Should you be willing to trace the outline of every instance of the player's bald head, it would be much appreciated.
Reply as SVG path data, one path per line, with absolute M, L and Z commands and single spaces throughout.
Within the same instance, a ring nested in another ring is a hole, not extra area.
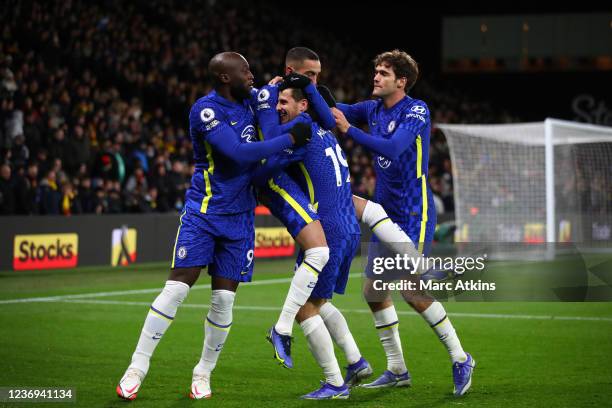
M 253 85 L 254 77 L 250 70 L 248 62 L 242 55 L 235 52 L 223 52 L 215 55 L 210 61 L 208 68 L 215 90 L 226 97 L 230 96 L 234 99 L 241 100 L 248 98 Z
M 248 62 L 246 60 L 241 54 L 234 52 L 223 52 L 215 55 L 210 61 L 208 67 L 209 72 L 215 84 L 226 82 L 228 81 L 221 78 L 223 75 L 230 76 L 232 72 L 239 71 L 244 65 L 248 66 Z

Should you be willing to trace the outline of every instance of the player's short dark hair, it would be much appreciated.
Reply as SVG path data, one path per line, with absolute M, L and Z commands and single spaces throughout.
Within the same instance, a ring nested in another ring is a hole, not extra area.
M 405 90 L 407 92 L 412 88 L 418 79 L 419 71 L 417 62 L 407 53 L 398 49 L 394 49 L 394 50 L 381 53 L 382 54 L 377 55 L 373 61 L 375 66 L 384 65 L 390 66 L 398 79 L 403 77 L 407 79 Z
M 287 88 L 291 90 L 291 95 L 292 97 L 295 101 L 299 101 L 303 99 L 307 99 L 302 89 L 298 88 Z
M 285 62 L 286 65 L 290 65 L 290 63 L 295 62 L 301 63 L 306 60 L 310 60 L 319 61 L 319 56 L 312 50 L 306 47 L 294 47 L 289 50 L 286 55 Z

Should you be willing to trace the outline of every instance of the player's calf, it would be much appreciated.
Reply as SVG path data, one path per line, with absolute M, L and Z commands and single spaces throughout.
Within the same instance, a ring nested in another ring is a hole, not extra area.
M 148 371 L 151 358 L 159 342 L 172 322 L 180 305 L 189 293 L 189 286 L 185 283 L 168 279 L 164 288 L 151 305 L 149 312 L 145 320 L 138 343 L 134 352 L 129 366 L 116 389 L 118 396 L 122 398 L 131 400 L 136 398 L 137 393 Z

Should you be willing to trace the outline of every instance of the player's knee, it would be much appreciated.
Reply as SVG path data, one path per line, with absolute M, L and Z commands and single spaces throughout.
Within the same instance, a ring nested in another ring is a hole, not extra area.
M 235 297 L 235 292 L 220 289 L 218 290 L 213 290 L 211 297 L 211 311 L 218 313 L 224 313 L 229 312 L 232 310 Z
M 327 320 L 333 317 L 336 313 L 340 313 L 338 309 L 331 303 L 330 302 L 326 302 L 321 305 L 321 306 L 319 310 L 319 313 L 323 319 L 323 320 Z
M 163 289 L 162 293 L 166 299 L 178 306 L 182 303 L 189 293 L 190 287 L 188 284 L 179 281 L 167 280 Z
M 383 219 L 388 217 L 386 212 L 383 207 L 379 204 L 375 202 L 368 200 L 363 210 L 361 221 L 368 225 L 372 227 L 376 224 Z
M 329 247 L 316 247 L 308 249 L 304 253 L 304 260 L 307 264 L 321 272 L 327 263 L 329 259 Z

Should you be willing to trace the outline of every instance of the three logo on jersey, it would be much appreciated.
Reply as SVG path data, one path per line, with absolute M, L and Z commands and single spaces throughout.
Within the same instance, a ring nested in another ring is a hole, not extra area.
M 256 140 L 256 136 L 255 138 L 256 132 L 255 128 L 253 125 L 249 125 L 245 127 L 241 133 L 241 139 L 244 139 L 245 142 L 250 143 L 255 142 Z

